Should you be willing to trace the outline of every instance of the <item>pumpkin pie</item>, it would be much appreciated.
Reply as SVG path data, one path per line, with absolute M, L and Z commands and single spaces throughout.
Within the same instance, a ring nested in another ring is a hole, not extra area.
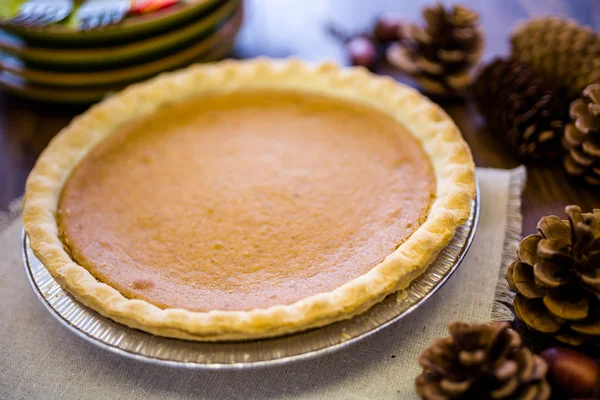
M 311 65 L 295 60 L 278 61 L 259 59 L 196 66 L 133 86 L 90 109 L 58 134 L 41 156 L 27 181 L 23 219 L 32 249 L 55 279 L 81 302 L 115 321 L 159 335 L 195 340 L 234 340 L 269 337 L 321 326 L 358 314 L 393 292 L 403 289 L 422 273 L 468 217 L 475 190 L 474 167 L 470 151 L 450 118 L 437 106 L 413 90 L 386 78 L 374 76 L 362 69 L 345 69 L 329 64 Z

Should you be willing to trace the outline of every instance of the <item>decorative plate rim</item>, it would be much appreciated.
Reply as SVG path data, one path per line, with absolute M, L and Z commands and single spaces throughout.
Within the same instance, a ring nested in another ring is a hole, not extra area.
M 120 44 L 89 48 L 55 48 L 32 45 L 8 32 L 0 32 L 0 49 L 12 56 L 26 60 L 36 60 L 41 63 L 44 58 L 52 58 L 52 65 L 85 65 L 91 62 L 96 62 L 95 58 L 104 58 L 108 55 L 122 57 L 126 59 L 131 58 L 125 54 L 136 50 L 136 57 L 140 56 L 138 47 L 142 45 L 152 49 L 147 51 L 154 51 L 157 42 L 167 42 L 168 44 L 161 44 L 162 48 L 175 45 L 182 41 L 182 36 L 189 40 L 197 35 L 196 30 L 205 33 L 232 18 L 242 5 L 242 0 L 231 0 L 224 3 L 214 10 L 204 18 L 193 21 L 183 26 L 172 29 L 167 32 L 131 42 Z M 190 35 L 185 31 L 193 31 L 195 35 Z M 90 61 L 90 57 L 95 57 Z M 85 59 L 84 63 L 81 59 Z
M 242 24 L 243 16 L 243 11 L 241 7 L 237 7 L 232 14 L 215 27 L 206 36 L 184 48 L 159 58 L 150 60 L 146 62 L 119 67 L 115 67 L 104 70 L 87 72 L 57 72 L 28 67 L 22 63 L 18 63 L 14 56 L 6 57 L 0 56 L 0 69 L 36 85 L 45 85 L 59 87 L 71 87 L 118 86 L 138 80 L 140 76 L 146 78 L 177 67 L 203 55 L 230 37 L 236 36 Z
M 153 13 L 138 16 L 124 20 L 117 25 L 101 29 L 87 31 L 83 32 L 85 38 L 95 40 L 104 38 L 108 35 L 114 35 L 120 33 L 125 35 L 139 31 L 145 27 L 149 27 L 156 24 L 167 25 L 174 22 L 183 15 L 187 15 L 191 13 L 200 12 L 211 7 L 220 2 L 226 2 L 230 0 L 187 0 L 173 7 Z M 23 37 L 30 37 L 38 39 L 44 37 L 59 40 L 64 40 L 71 41 L 77 35 L 81 35 L 81 31 L 74 27 L 62 24 L 54 24 L 46 26 L 22 28 L 8 25 L 5 18 L 0 18 L 0 28 Z

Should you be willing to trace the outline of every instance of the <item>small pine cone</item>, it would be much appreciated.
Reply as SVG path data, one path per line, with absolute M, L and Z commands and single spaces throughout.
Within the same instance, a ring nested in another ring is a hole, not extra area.
M 592 213 L 582 214 L 578 206 L 568 206 L 565 210 L 569 220 L 565 221 L 555 216 L 543 217 L 537 227 L 539 233 L 526 237 L 519 246 L 518 259 L 508 269 L 506 278 L 510 286 L 517 294 L 514 300 L 515 315 L 531 329 L 553 336 L 561 342 L 575 346 L 586 344 L 600 344 L 600 209 L 595 209 Z
M 544 400 L 550 397 L 550 386 L 546 380 L 547 366 L 546 362 L 523 346 L 519 334 L 510 328 L 508 323 L 502 322 L 491 324 L 471 325 L 460 322 L 454 322 L 449 325 L 450 337 L 438 339 L 419 357 L 419 364 L 423 367 L 423 371 L 416 379 L 416 391 L 421 398 L 426 400 L 463 399 L 513 399 Z
M 415 78 L 424 90 L 432 94 L 451 95 L 461 94 L 471 83 L 470 73 L 473 67 L 480 59 L 484 45 L 483 34 L 478 24 L 479 14 L 463 6 L 458 5 L 449 10 L 445 9 L 443 5 L 439 4 L 432 7 L 424 8 L 423 15 L 427 26 L 423 28 L 412 24 L 406 24 L 402 26 L 401 41 L 389 47 L 387 53 L 388 62 Z
M 489 128 L 493 134 L 508 145 L 512 152 L 524 161 L 556 160 L 560 158 L 562 151 L 560 139 L 564 126 L 563 106 L 543 79 L 526 64 L 520 61 L 512 59 L 505 60 L 496 59 L 485 67 L 474 83 L 473 92 L 478 108 L 485 117 Z
M 567 152 L 564 162 L 564 167 L 568 174 L 581 177 L 588 183 L 595 186 L 600 185 L 600 84 L 592 84 L 583 90 L 583 97 L 572 102 L 569 111 L 572 122 L 567 125 L 564 132 L 563 141 L 563 146 Z
M 527 21 L 518 26 L 512 34 L 511 39 L 513 56 L 526 62 L 537 72 L 544 76 L 549 82 L 553 82 L 563 95 L 570 99 L 577 97 L 587 85 L 600 81 L 600 36 L 589 27 L 580 26 L 574 21 L 550 16 Z

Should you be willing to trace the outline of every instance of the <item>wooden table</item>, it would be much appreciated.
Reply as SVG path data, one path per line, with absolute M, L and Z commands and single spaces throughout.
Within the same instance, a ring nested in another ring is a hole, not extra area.
M 372 0 L 246 0 L 246 23 L 239 37 L 236 53 L 236 57 L 252 57 L 261 55 L 275 57 L 295 56 L 310 60 L 335 60 L 346 63 L 345 55 L 337 42 L 327 35 L 324 28 L 328 21 L 357 32 L 365 29 L 378 13 L 385 11 L 397 11 L 410 20 L 419 20 L 421 7 L 434 1 Z M 0 209 L 5 209 L 10 201 L 23 193 L 25 180 L 37 157 L 54 135 L 76 115 L 85 110 L 81 107 L 64 107 L 35 103 L 0 93 Z M 508 34 L 516 21 L 530 16 L 549 13 L 575 18 L 581 23 L 600 27 L 600 2 L 595 0 L 469 0 L 462 2 L 480 12 L 487 41 L 485 61 L 509 53 Z M 577 186 L 568 180 L 559 165 L 552 167 L 528 167 L 528 180 L 523 199 L 524 233 L 533 232 L 540 217 L 554 213 L 562 216 L 564 207 L 569 204 L 580 204 L 585 211 L 600 206 L 600 193 L 583 186 Z M 511 168 L 518 165 L 517 160 L 510 156 L 498 142 L 490 136 L 472 103 L 442 104 L 461 129 L 473 152 L 477 165 L 484 167 Z

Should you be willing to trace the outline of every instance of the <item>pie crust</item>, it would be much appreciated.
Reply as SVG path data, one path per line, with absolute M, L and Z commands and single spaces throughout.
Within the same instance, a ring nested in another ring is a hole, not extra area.
M 469 149 L 452 120 L 436 105 L 415 91 L 386 77 L 377 77 L 361 68 L 341 68 L 332 64 L 311 65 L 294 59 L 277 61 L 264 59 L 249 61 L 228 61 L 212 64 L 194 66 L 179 72 L 165 74 L 144 83 L 134 85 L 96 106 L 77 118 L 54 139 L 40 157 L 28 179 L 24 202 L 24 226 L 34 252 L 56 280 L 80 301 L 105 316 L 129 326 L 159 335 L 194 340 L 235 340 L 270 337 L 325 325 L 360 313 L 395 291 L 405 289 L 411 281 L 421 274 L 453 236 L 457 228 L 468 219 L 475 190 L 474 164 Z M 305 91 L 351 100 L 370 106 L 393 117 L 404 125 L 420 141 L 432 164 L 436 179 L 436 198 L 431 205 L 426 221 L 392 253 L 366 273 L 330 291 L 311 295 L 292 304 L 242 311 L 217 310 L 198 312 L 172 308 L 162 309 L 143 300 L 127 298 L 114 288 L 95 279 L 88 270 L 73 261 L 65 249 L 58 233 L 57 212 L 63 186 L 79 162 L 95 145 L 122 125 L 151 114 L 161 106 L 208 93 L 260 88 Z

